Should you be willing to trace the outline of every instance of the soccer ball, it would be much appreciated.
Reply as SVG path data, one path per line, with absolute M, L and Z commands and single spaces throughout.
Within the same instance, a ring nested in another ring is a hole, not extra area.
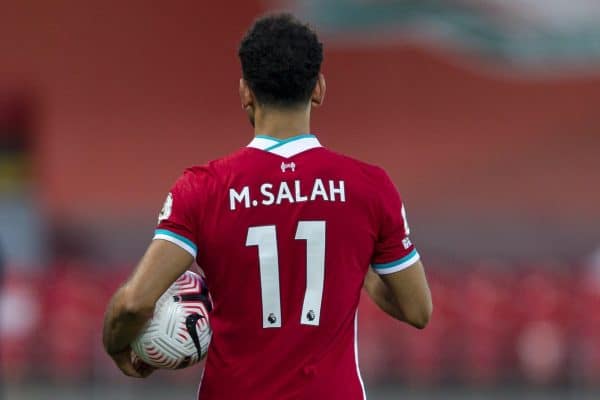
M 156 368 L 173 369 L 185 368 L 198 362 L 205 357 L 212 336 L 212 332 L 209 321 L 209 314 L 212 309 L 212 304 L 206 284 L 200 275 L 187 271 L 172 284 L 156 303 L 154 314 L 140 334 L 131 344 L 132 349 L 138 357 L 148 364 Z

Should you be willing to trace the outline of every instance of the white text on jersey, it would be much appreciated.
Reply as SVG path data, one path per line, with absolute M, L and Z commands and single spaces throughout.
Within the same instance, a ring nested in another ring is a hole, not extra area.
M 278 205 L 285 203 L 298 203 L 317 200 L 335 202 L 346 202 L 345 188 L 345 184 L 343 180 L 336 181 L 332 180 L 325 181 L 317 177 L 308 192 L 299 179 L 292 182 L 283 181 L 278 184 L 264 183 L 259 187 L 258 192 L 251 191 L 250 186 L 245 186 L 238 190 L 231 188 L 229 190 L 229 196 L 230 210 L 235 211 L 239 205 L 244 208 L 249 208 L 261 205 L 265 206 Z

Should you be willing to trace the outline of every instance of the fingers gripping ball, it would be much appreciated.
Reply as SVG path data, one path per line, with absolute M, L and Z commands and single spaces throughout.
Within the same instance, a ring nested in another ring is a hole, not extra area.
M 156 303 L 154 314 L 138 337 L 130 345 L 138 357 L 148 364 L 156 368 L 173 369 L 185 368 L 198 362 L 205 357 L 211 339 L 212 331 L 210 327 L 209 314 L 212 309 L 212 304 L 206 284 L 200 275 L 187 271 L 175 281 Z

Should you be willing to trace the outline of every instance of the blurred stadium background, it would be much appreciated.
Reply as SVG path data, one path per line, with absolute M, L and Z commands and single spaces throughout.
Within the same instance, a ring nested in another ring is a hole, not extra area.
M 4 3 L 0 15 L 0 243 L 3 271 L 0 298 L 1 380 L 7 399 L 193 399 L 201 368 L 156 374 L 144 382 L 121 378 L 101 349 L 102 314 L 109 296 L 134 265 L 150 239 L 157 214 L 168 188 L 184 167 L 205 162 L 245 145 L 253 134 L 238 104 L 237 42 L 254 17 L 267 10 L 291 9 L 317 26 L 325 41 L 328 94 L 325 107 L 315 112 L 313 129 L 326 146 L 387 168 L 403 194 L 416 241 L 429 273 L 436 308 L 431 325 L 422 333 L 392 322 L 365 299 L 360 312 L 360 360 L 371 399 L 593 399 L 600 394 L 600 3 L 595 0 L 461 0 L 433 1 L 347 0 L 208 2 L 93 2 L 20 0 Z

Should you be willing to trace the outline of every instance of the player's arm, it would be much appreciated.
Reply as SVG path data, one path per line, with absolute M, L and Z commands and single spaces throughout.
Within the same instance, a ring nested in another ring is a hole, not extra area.
M 106 352 L 112 357 L 122 371 L 127 375 L 135 377 L 145 377 L 153 370 L 139 360 L 133 361 L 130 345 L 153 313 L 156 302 L 175 280 L 189 268 L 193 261 L 193 256 L 179 246 L 164 240 L 154 240 L 132 274 L 123 285 L 113 296 L 106 311 L 103 333 L 103 341 Z
M 105 317 L 103 335 L 104 348 L 125 374 L 136 377 L 146 376 L 150 367 L 142 363 L 131 351 L 130 344 L 137 336 L 153 313 L 156 301 L 190 266 L 197 255 L 196 232 L 197 234 L 198 209 L 202 207 L 203 193 L 211 188 L 206 183 L 206 174 L 202 175 L 187 169 L 182 176 L 176 181 L 168 195 L 159 216 L 157 229 L 153 240 L 145 254 L 132 274 L 124 284 L 114 295 L 109 304 Z M 202 186 L 204 191 L 199 190 Z
M 391 180 L 384 171 L 380 171 L 375 209 L 378 215 L 376 229 L 378 233 L 371 262 L 371 266 L 364 282 L 364 288 L 377 305 L 384 311 L 393 317 L 420 329 L 424 328 L 429 321 L 432 313 L 432 300 L 419 253 L 409 237 L 410 231 L 407 220 L 406 211 L 399 194 Z
M 379 275 L 371 269 L 367 272 L 364 284 L 364 288 L 375 303 L 387 314 L 399 320 L 407 323 L 419 329 L 425 328 L 430 319 L 433 307 L 431 296 L 421 261 L 419 261 L 400 271 L 383 275 Z

